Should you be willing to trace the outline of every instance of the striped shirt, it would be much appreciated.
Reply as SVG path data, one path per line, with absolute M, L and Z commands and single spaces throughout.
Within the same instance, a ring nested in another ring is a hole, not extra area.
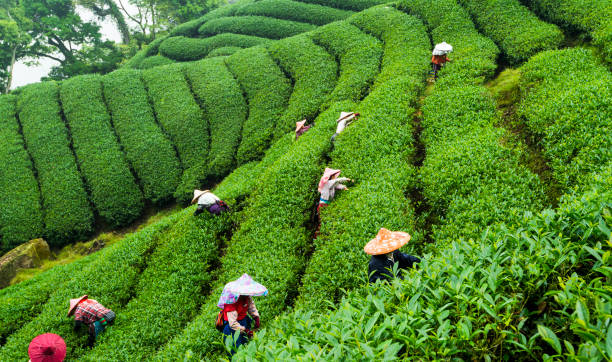
M 110 310 L 106 308 L 99 303 L 95 300 L 91 299 L 85 299 L 79 303 L 75 309 L 75 321 L 79 321 L 85 324 L 90 324 L 95 322 L 99 320 L 105 316 Z

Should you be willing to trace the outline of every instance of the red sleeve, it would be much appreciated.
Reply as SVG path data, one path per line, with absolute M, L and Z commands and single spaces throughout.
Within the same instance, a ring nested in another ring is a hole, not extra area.
M 228 304 L 224 305 L 224 312 L 229 312 L 238 310 L 236 308 L 236 303 L 232 304 Z

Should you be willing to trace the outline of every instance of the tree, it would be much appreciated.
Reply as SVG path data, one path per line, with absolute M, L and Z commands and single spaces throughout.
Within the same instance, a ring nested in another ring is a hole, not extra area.
M 127 45 L 130 41 L 130 30 L 123 13 L 114 0 L 78 0 L 78 4 L 90 10 L 100 19 L 104 19 L 109 16 L 113 19 L 121 35 L 122 42 Z
M 28 45 L 31 41 L 31 37 L 27 32 L 31 25 L 27 18 L 24 17 L 20 9 L 15 2 L 7 1 L 3 1 L 0 10 L 0 93 L 7 93 L 11 88 L 13 71 L 15 62 L 27 55 Z

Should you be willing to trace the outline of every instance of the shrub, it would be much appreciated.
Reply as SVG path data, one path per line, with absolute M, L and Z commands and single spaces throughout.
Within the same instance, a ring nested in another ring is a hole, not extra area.
M 134 56 L 126 61 L 122 66 L 124 68 L 131 68 L 138 69 L 144 60 L 147 58 L 146 49 L 141 49 L 143 50 L 138 51 Z
M 44 213 L 45 237 L 51 245 L 60 246 L 75 240 L 82 239 L 91 234 L 93 222 L 93 215 L 81 177 L 72 151 L 66 126 L 62 119 L 59 101 L 59 88 L 56 82 L 45 82 L 23 88 L 20 94 L 17 105 L 25 141 L 36 169 L 42 198 L 42 204 Z
M 497 0 L 484 2 L 475 0 L 459 0 L 459 3 L 467 9 L 482 32 L 496 42 L 503 51 L 509 61 L 516 64 L 526 60 L 540 51 L 557 48 L 563 40 L 563 34 L 555 25 L 549 24 L 540 20 L 517 0 Z
M 90 199 L 98 213 L 109 226 L 116 227 L 130 223 L 140 215 L 144 206 L 141 192 L 136 183 L 117 141 L 110 123 L 110 118 L 103 99 L 101 77 L 93 75 L 70 78 L 62 84 L 60 94 L 63 110 L 72 136 L 73 148 L 83 176 L 89 190 Z
M 147 45 L 145 49 L 146 51 L 145 55 L 149 57 L 152 56 L 157 55 L 159 50 L 160 45 L 169 37 L 167 36 L 160 36 Z
M 175 60 L 182 61 L 198 60 L 203 58 L 216 48 L 227 46 L 235 46 L 245 48 L 269 42 L 269 39 L 254 36 L 228 33 L 225 33 L 201 39 L 181 37 L 172 37 L 167 39 L 160 47 L 160 52 L 164 55 Z
M 385 0 L 297 0 L 301 2 L 308 3 L 317 4 L 340 9 L 343 9 L 356 11 L 360 11 L 379 4 L 386 3 L 388 2 Z
M 233 15 L 237 9 L 247 4 L 254 2 L 256 0 L 242 0 L 232 4 L 227 4 L 219 7 L 207 13 L 201 17 L 177 26 L 170 31 L 170 36 L 182 36 L 193 37 L 197 36 L 199 27 L 206 22 L 210 20 L 222 17 L 229 17 Z
M 171 199 L 180 179 L 182 170 L 173 146 L 156 122 L 152 109 L 148 101 L 146 91 L 141 78 L 141 72 L 133 70 L 119 70 L 103 77 L 103 89 L 108 108 L 111 114 L 114 127 L 127 159 L 130 163 L 140 183 L 146 199 L 158 204 L 163 203 Z
M 1 96 L 0 101 L 0 164 L 4 166 L 0 170 L 0 220 L 0 250 L 7 251 L 26 241 L 43 235 L 43 220 L 39 187 L 33 171 L 32 163 L 26 150 L 16 117 L 16 98 L 12 96 Z
M 204 23 L 199 29 L 200 34 L 206 36 L 210 36 L 223 33 L 234 33 L 255 36 L 272 39 L 280 39 L 288 37 L 312 30 L 316 27 L 310 24 L 259 16 L 234 16 L 236 17 L 217 18 Z
M 287 105 L 291 89 L 290 83 L 263 47 L 253 47 L 236 53 L 225 60 L 230 71 L 238 81 L 247 99 L 249 106 L 249 115 L 243 126 L 242 137 L 236 156 L 237 164 L 241 165 L 247 162 L 260 159 L 271 141 L 276 123 Z
M 222 59 L 211 59 L 185 65 L 184 70 L 195 94 L 203 108 L 205 121 L 209 124 L 211 141 L 208 162 L 207 176 L 216 179 L 220 179 L 229 173 L 235 165 L 235 156 L 241 137 L 242 126 L 247 116 L 248 108 L 239 85 L 227 68 Z
M 222 57 L 231 55 L 242 49 L 242 48 L 234 46 L 225 46 L 223 47 L 217 48 L 210 52 L 207 56 L 207 58 L 218 57 Z
M 605 67 L 597 64 L 592 51 L 578 48 L 545 52 L 535 56 L 521 68 L 521 78 L 520 83 L 522 98 L 518 112 L 525 119 L 525 123 L 533 137 L 542 147 L 545 156 L 549 161 L 555 178 L 566 190 L 577 184 L 589 182 L 590 173 L 601 170 L 612 158 L 612 77 Z
M 363 33 L 357 28 L 347 22 L 336 22 L 317 29 L 309 33 L 315 43 L 323 47 L 335 57 L 339 63 L 340 71 L 336 86 L 321 107 L 323 109 L 337 101 L 346 100 L 357 102 L 363 98 L 378 73 L 382 54 L 381 43 L 375 38 Z
M 194 189 L 200 187 L 205 175 L 210 140 L 209 135 L 209 125 L 203 118 L 202 111 L 196 102 L 184 75 L 181 70 L 179 65 L 172 65 L 148 70 L 143 72 L 143 77 L 158 121 L 169 136 L 176 148 L 184 170 L 180 183 L 174 195 L 179 202 L 186 202 L 190 200 Z
M 278 120 L 275 129 L 276 138 L 296 128 L 294 123 L 305 118 L 311 120 L 315 118 L 322 103 L 333 89 L 337 78 L 337 65 L 334 58 L 322 48 L 316 45 L 307 36 L 298 36 L 281 40 L 272 44 L 268 48 L 271 56 L 278 62 L 280 66 L 293 80 L 293 89 L 287 108 L 280 120 Z
M 237 16 L 247 16 L 251 15 L 258 16 L 263 16 L 280 19 L 289 20 L 308 23 L 316 25 L 322 25 L 336 21 L 342 20 L 350 16 L 352 12 L 314 4 L 310 4 L 287 0 L 261 0 L 263 1 L 252 2 L 238 8 L 234 15 Z
M 154 56 L 148 57 L 143 60 L 138 66 L 133 68 L 142 69 L 149 69 L 154 67 L 161 66 L 174 63 L 174 61 L 173 60 L 160 55 L 156 55 Z

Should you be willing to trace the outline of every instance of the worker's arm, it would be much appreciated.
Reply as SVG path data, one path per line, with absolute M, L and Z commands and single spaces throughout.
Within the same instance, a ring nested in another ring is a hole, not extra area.
M 347 186 L 342 184 L 342 182 L 347 182 L 352 180 L 350 179 L 345 177 L 341 177 L 334 180 L 335 181 L 334 185 L 335 189 L 340 190 L 344 190 L 348 189 Z
M 420 262 L 420 259 L 418 257 L 406 254 L 401 252 L 397 252 L 394 256 L 399 263 L 399 267 L 402 268 L 406 269 L 408 268 L 412 268 L 415 264 Z
M 227 317 L 230 328 L 236 331 L 240 331 L 243 332 L 247 329 L 240 325 L 240 324 L 237 320 L 238 312 L 236 311 L 232 311 L 230 312 L 226 312 Z
M 259 314 L 252 297 L 249 297 L 248 300 L 248 314 L 255 318 L 260 316 L 259 315 Z

